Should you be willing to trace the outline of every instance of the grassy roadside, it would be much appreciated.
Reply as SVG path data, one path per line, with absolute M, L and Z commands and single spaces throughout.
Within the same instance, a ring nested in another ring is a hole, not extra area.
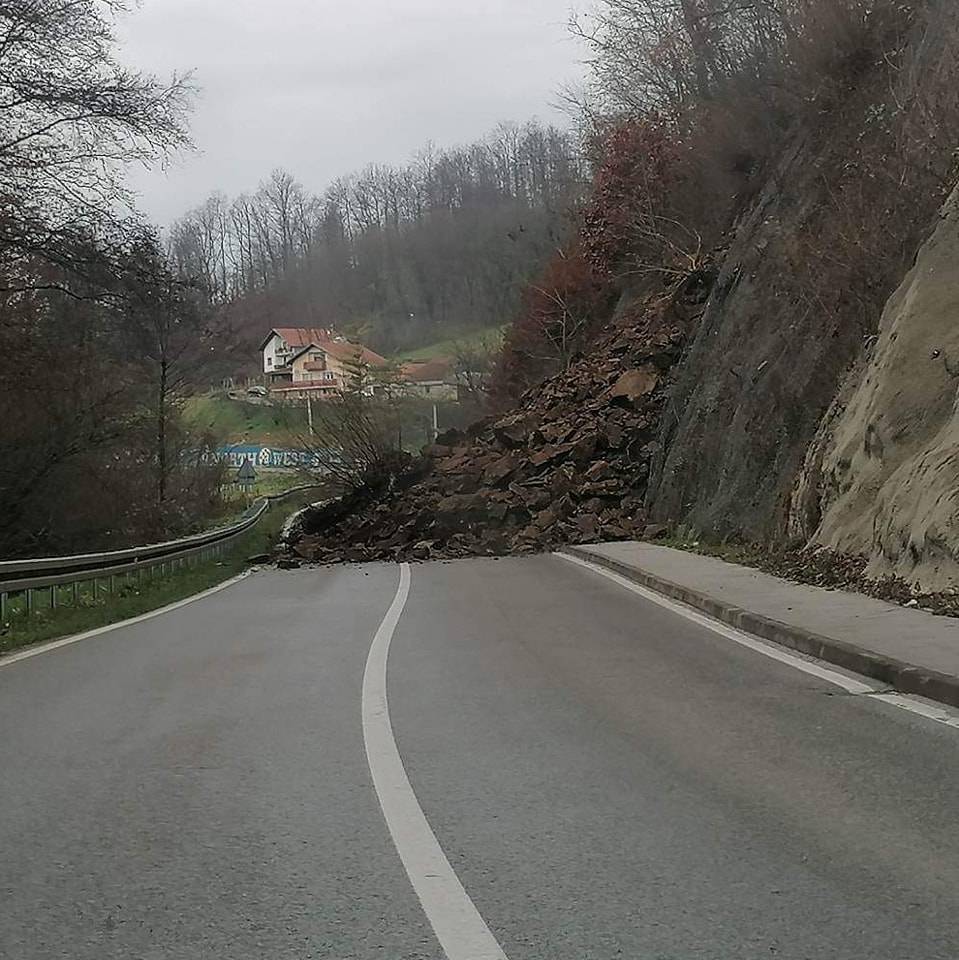
M 293 446 L 295 437 L 304 435 L 307 431 L 307 413 L 304 405 L 273 405 L 266 403 L 253 403 L 239 399 L 232 399 L 221 393 L 194 396 L 185 403 L 184 416 L 194 428 L 208 431 L 225 443 L 248 444 L 285 448 Z
M 239 574 L 249 567 L 249 558 L 269 551 L 275 544 L 285 522 L 290 515 L 319 497 L 319 491 L 306 491 L 273 505 L 256 527 L 238 539 L 222 557 L 209 559 L 168 573 L 161 578 L 158 573 L 149 578 L 118 580 L 115 593 L 106 595 L 103 581 L 99 598 L 94 600 L 91 584 L 84 584 L 76 606 L 72 606 L 72 591 L 66 587 L 59 591 L 57 609 L 50 609 L 48 591 L 37 592 L 34 613 L 10 612 L 0 628 L 0 656 L 22 647 L 94 629 L 134 617 L 199 593 Z
M 292 470 L 265 470 L 258 473 L 256 482 L 248 491 L 231 484 L 222 490 L 222 511 L 197 532 L 237 521 L 250 507 L 259 498 L 278 495 L 308 483 L 315 482 L 315 478 L 306 473 Z M 230 470 L 230 477 L 235 474 L 236 470 Z
M 497 325 L 466 332 L 412 350 L 400 352 L 396 357 L 397 360 L 422 360 L 437 357 L 453 357 L 461 350 L 481 350 L 488 346 L 496 349 L 501 345 L 508 325 Z

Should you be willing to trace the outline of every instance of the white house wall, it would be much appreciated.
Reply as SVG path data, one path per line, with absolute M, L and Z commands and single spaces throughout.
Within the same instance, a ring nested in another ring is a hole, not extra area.
M 267 342 L 263 350 L 263 367 L 264 373 L 271 373 L 278 367 L 282 368 L 289 360 L 291 353 L 285 342 L 278 335 L 274 333 Z

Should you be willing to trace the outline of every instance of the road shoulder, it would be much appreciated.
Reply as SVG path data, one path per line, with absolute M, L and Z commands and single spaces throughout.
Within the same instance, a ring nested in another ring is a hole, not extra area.
M 650 544 L 629 542 L 566 548 L 564 553 L 596 564 L 746 632 L 844 668 L 869 676 L 903 693 L 916 695 L 959 707 L 959 620 L 911 610 L 861 595 L 792 583 L 756 570 L 714 558 Z

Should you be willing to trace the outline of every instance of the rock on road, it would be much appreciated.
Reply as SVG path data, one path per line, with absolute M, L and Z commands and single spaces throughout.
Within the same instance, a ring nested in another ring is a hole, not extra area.
M 959 732 L 830 684 L 753 652 L 558 557 L 416 565 L 389 652 L 388 693 L 395 747 L 426 822 L 491 937 L 509 960 L 807 960 L 954 960 L 959 954 Z M 446 957 L 409 879 L 378 800 L 364 742 L 364 672 L 373 639 L 398 593 L 399 567 L 373 565 L 255 575 L 185 607 L 0 668 L 0 956 L 6 960 L 442 960 Z

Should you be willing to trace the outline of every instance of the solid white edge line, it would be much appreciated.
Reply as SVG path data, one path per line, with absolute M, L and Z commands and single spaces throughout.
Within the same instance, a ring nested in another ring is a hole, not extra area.
M 876 700 L 919 715 L 925 718 L 947 726 L 959 729 L 959 715 L 949 712 L 948 708 L 933 702 L 911 697 L 904 694 L 892 693 L 882 693 L 870 697 L 871 700 Z
M 959 729 L 959 716 L 944 706 L 902 694 L 879 692 L 887 688 L 875 682 L 868 683 L 854 676 L 826 666 L 820 661 L 813 660 L 746 633 L 628 579 L 603 566 L 560 551 L 555 556 L 596 573 L 641 597 L 762 655 L 792 667 L 838 687 L 853 695 L 869 695 L 868 700 L 877 700 L 941 724 Z
M 202 592 L 134 617 L 75 635 L 31 646 L 23 650 L 0 657 L 0 669 L 106 633 L 125 628 L 168 613 L 217 593 L 245 579 L 252 574 L 254 570 L 247 570 L 240 574 Z
M 393 842 L 420 903 L 448 960 L 508 960 L 459 880 L 430 826 L 411 786 L 395 741 L 389 711 L 387 691 L 387 666 L 391 642 L 409 595 L 411 579 L 410 565 L 400 565 L 400 579 L 394 599 L 372 641 L 364 673 L 362 693 L 362 725 L 367 758 L 375 790 Z

